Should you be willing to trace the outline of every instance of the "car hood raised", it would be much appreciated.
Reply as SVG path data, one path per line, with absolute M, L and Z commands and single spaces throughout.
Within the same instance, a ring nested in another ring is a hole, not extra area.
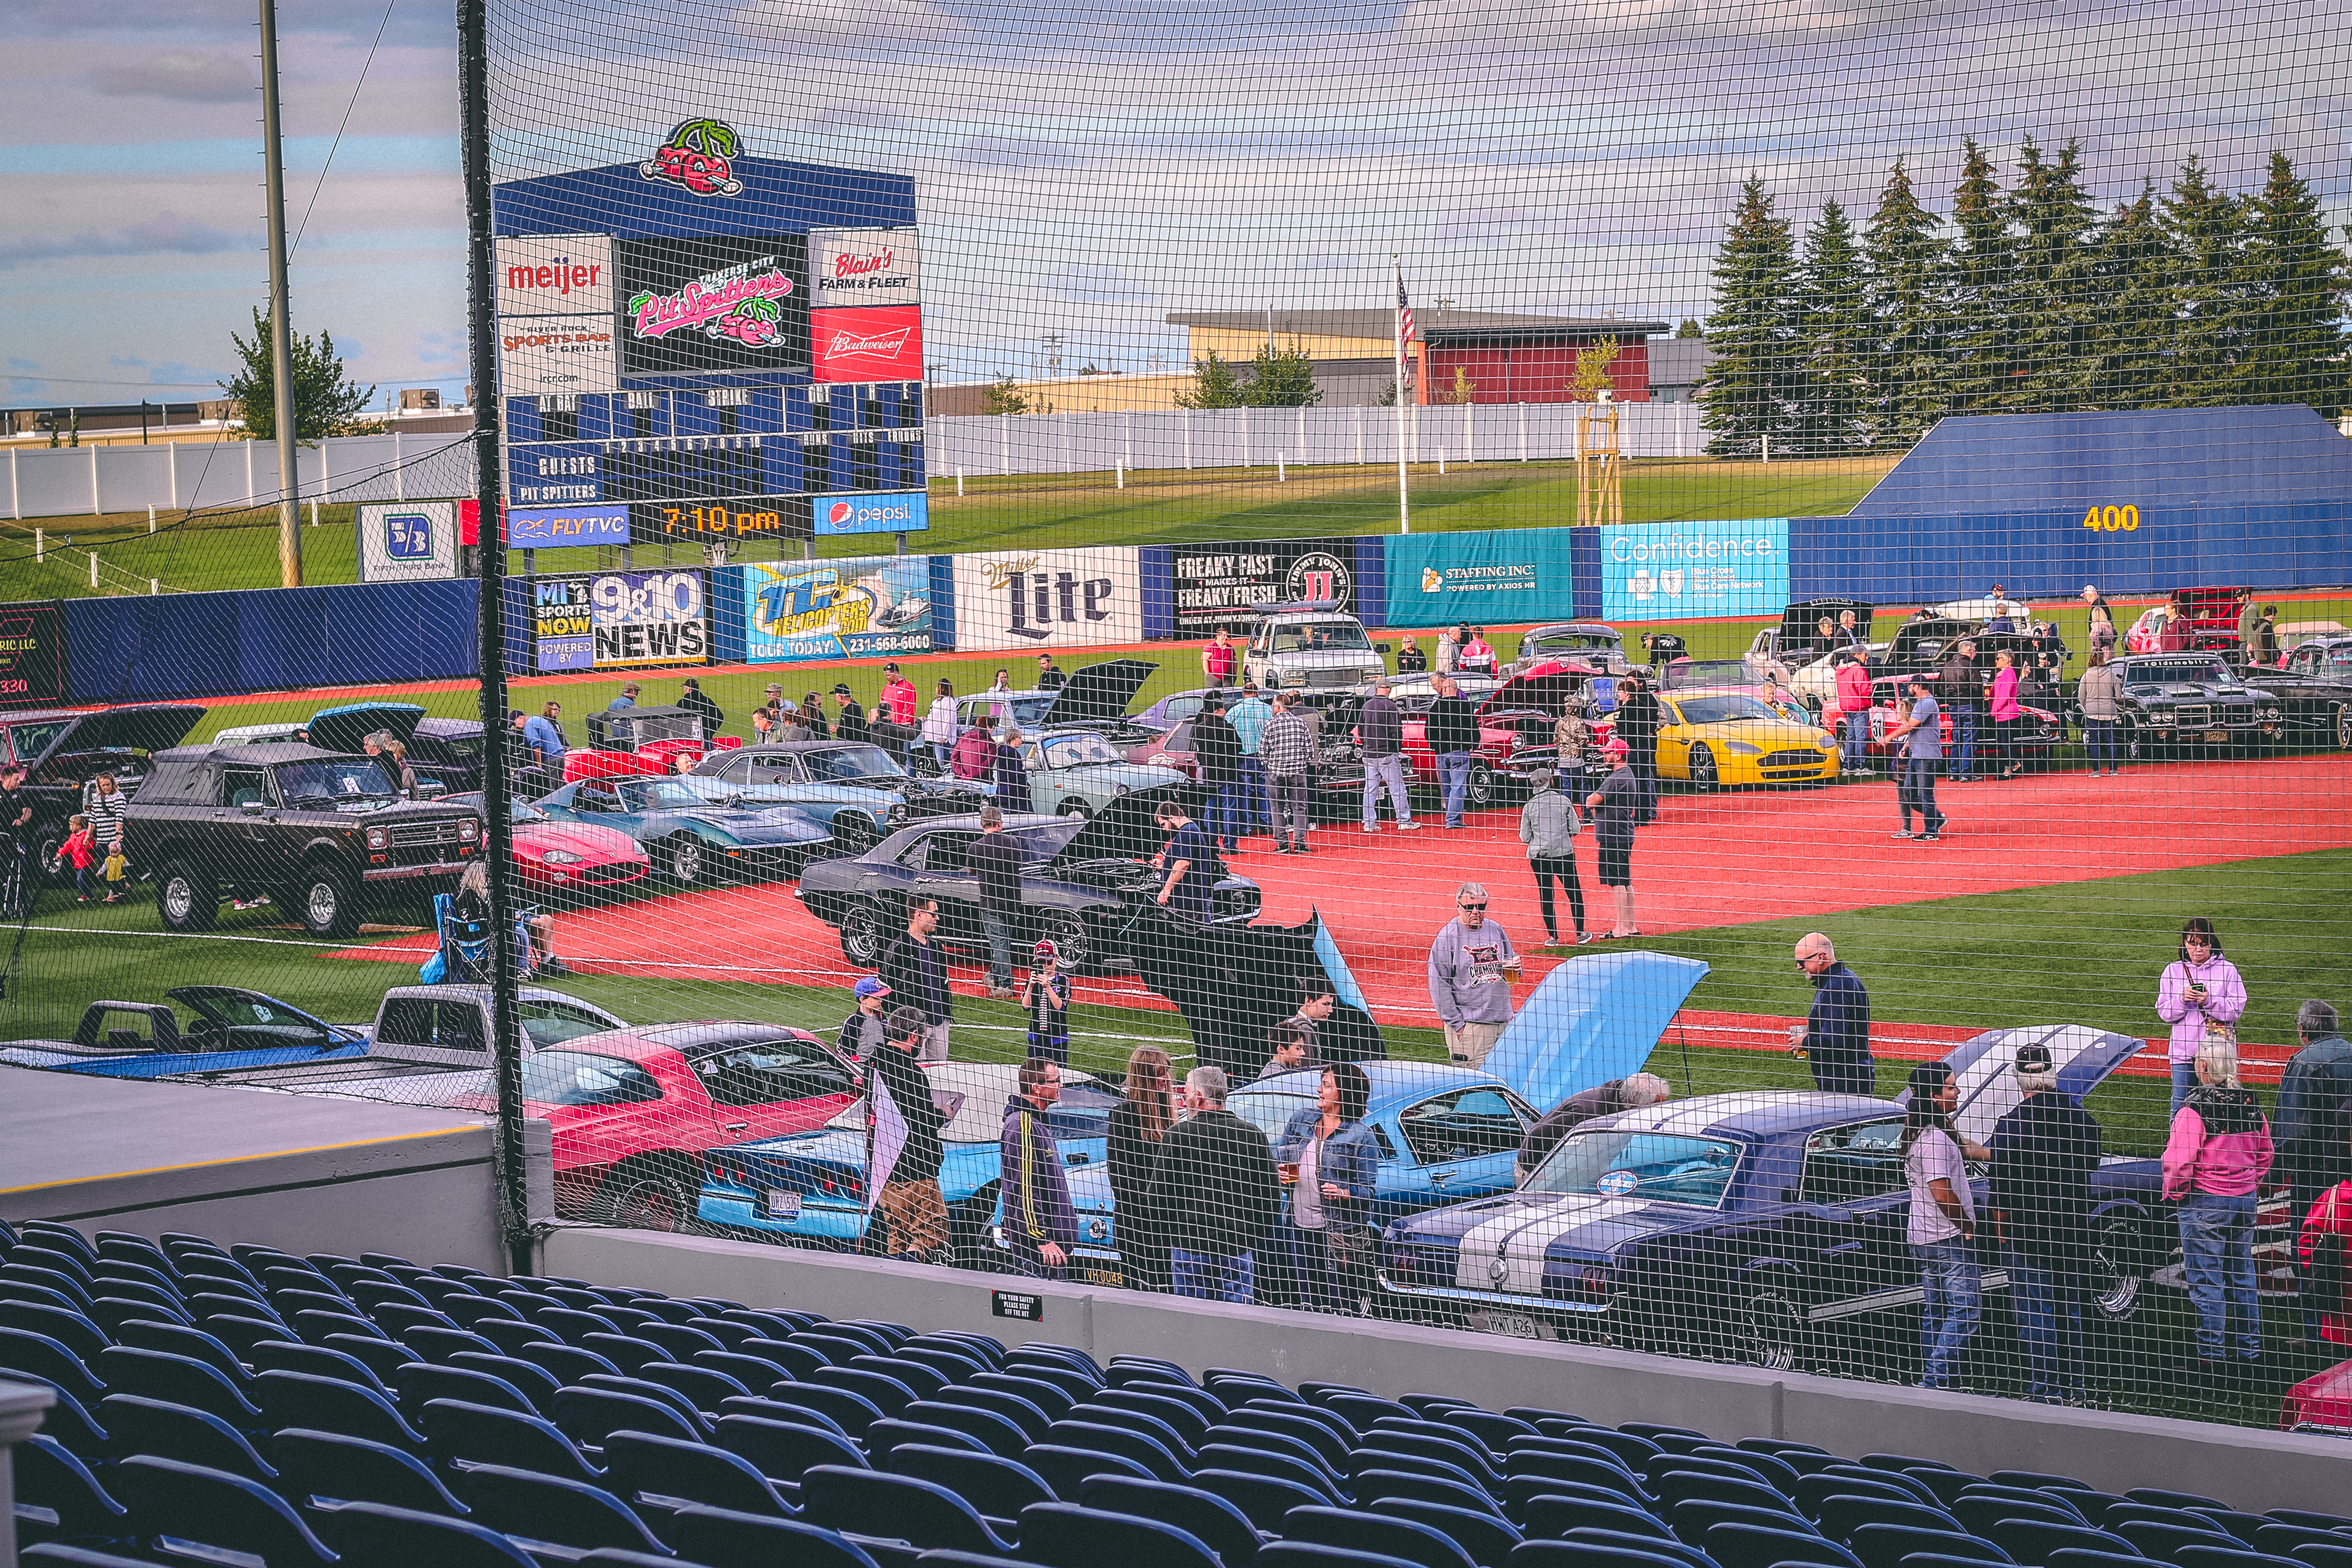
M 1047 710 L 1046 720 L 1053 724 L 1108 722 L 1124 717 L 1129 704 L 1159 666 L 1151 662 L 1131 658 L 1120 658 L 1087 666 L 1074 671 Z
M 1476 710 L 1480 715 L 1509 709 L 1532 709 L 1558 714 L 1564 698 L 1596 682 L 1613 680 L 1601 667 L 1570 657 L 1550 659 L 1515 674 L 1488 694 Z
M 207 711 L 200 705 L 170 704 L 122 708 L 86 714 L 62 734 L 53 752 L 73 752 L 109 750 L 126 750 L 153 752 L 177 746 Z M 38 759 L 19 757 L 28 767 Z
M 1980 1143 L 1989 1142 L 1996 1123 L 2026 1098 L 2017 1084 L 2013 1068 L 2018 1047 L 2035 1041 L 2050 1047 L 2057 1071 L 2057 1088 L 2081 1099 L 2142 1048 L 2143 1042 L 2136 1037 L 2078 1025 L 2040 1025 L 1987 1031 L 1961 1044 L 1942 1058 L 1959 1084 L 1961 1099 L 1952 1121 L 1963 1136 Z M 1907 1104 L 1908 1090 L 1895 1096 L 1896 1104 Z
M 405 745 L 412 739 L 425 710 L 421 706 L 401 703 L 357 703 L 318 710 L 308 721 L 310 743 L 321 749 L 349 754 L 363 752 L 365 736 L 380 731 L 388 731 Z
M 1508 1025 L 1482 1066 L 1540 1111 L 1548 1112 L 1570 1096 L 1639 1070 L 1709 965 L 1702 961 L 1637 950 L 1579 955 L 1564 961 L 1547 974 Z
M 1169 775 L 1172 782 L 1158 783 L 1115 798 L 1095 814 L 1056 855 L 1050 864 L 1066 865 L 1097 859 L 1145 859 L 1159 852 L 1166 841 L 1156 824 L 1154 814 L 1161 801 L 1171 798 L 1188 799 L 1188 782 L 1171 770 L 1150 769 L 1141 771 Z

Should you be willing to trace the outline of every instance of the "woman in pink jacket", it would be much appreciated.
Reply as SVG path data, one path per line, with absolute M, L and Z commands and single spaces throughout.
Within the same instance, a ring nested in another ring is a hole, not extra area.
M 2196 1081 L 2193 1064 L 2199 1046 L 2210 1036 L 2235 1040 L 2234 1028 L 2248 1005 L 2247 992 L 2238 971 L 2226 956 L 2210 919 L 2194 916 L 2184 923 L 2179 959 L 2163 971 L 2156 1007 L 2160 1018 L 2171 1026 L 2168 1054 L 2172 1081 L 2171 1110 L 2178 1112 Z
M 2017 695 L 2020 679 L 2016 657 L 2011 651 L 2004 650 L 1996 653 L 1996 670 L 1990 688 L 1990 715 L 1994 730 L 1994 745 L 2008 764 L 2000 777 L 2012 778 L 2023 770 L 2017 742 L 2022 712 Z
M 2235 1329 L 2236 1359 L 2245 1367 L 2259 1361 L 2262 1346 L 2260 1297 L 2252 1249 L 2258 1187 L 2275 1153 L 2268 1124 L 2254 1095 L 2240 1084 L 2235 1043 L 2208 1038 L 2196 1050 L 2194 1064 L 2198 1084 L 2174 1116 L 2162 1163 L 2165 1197 L 2176 1201 L 2190 1300 L 2198 1315 L 2199 1371 L 2221 1371 L 2231 1359 L 2231 1330 Z
M 1870 713 L 1874 702 L 1871 679 L 1861 656 L 1843 648 L 1836 656 L 1840 661 L 1836 675 L 1837 703 L 1844 724 L 1844 749 L 1843 770 L 1848 775 L 1860 776 L 1869 773 L 1867 746 L 1870 736 Z

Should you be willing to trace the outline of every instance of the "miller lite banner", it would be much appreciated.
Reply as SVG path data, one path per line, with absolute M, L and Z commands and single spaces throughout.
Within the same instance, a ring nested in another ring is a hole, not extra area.
M 919 308 L 913 306 L 814 310 L 809 312 L 814 379 L 817 382 L 857 384 L 890 381 L 915 382 L 923 378 L 923 352 Z
M 814 229 L 810 231 L 811 304 L 816 308 L 912 305 L 919 300 L 918 230 L 910 226 L 876 229 Z
M 1140 552 L 1129 548 L 966 553 L 953 556 L 956 648 L 961 651 L 1025 650 L 1034 652 L 1103 644 L 1131 644 L 1144 640 Z

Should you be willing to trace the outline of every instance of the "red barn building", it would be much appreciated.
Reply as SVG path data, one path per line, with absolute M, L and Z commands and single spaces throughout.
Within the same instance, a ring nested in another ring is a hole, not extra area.
M 1621 344 L 1609 367 L 1616 400 L 1644 403 L 1652 398 L 1647 339 L 1672 331 L 1670 322 L 1454 310 L 1430 305 L 1415 311 L 1422 343 L 1415 345 L 1413 399 L 1425 404 L 1454 402 L 1458 372 L 1468 378 L 1470 402 L 1482 403 L 1567 403 L 1580 352 L 1612 337 Z M 1191 359 L 1201 360 L 1213 351 L 1228 362 L 1244 364 L 1270 341 L 1279 353 L 1296 346 L 1310 359 L 1326 405 L 1376 404 L 1392 383 L 1393 312 L 1386 310 L 1275 310 L 1171 313 L 1166 321 L 1189 329 Z

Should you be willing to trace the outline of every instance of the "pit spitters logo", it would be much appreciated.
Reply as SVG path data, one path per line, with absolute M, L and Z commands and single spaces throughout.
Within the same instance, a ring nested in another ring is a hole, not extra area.
M 742 154 L 740 138 L 731 127 L 713 118 L 701 118 L 681 122 L 670 132 L 652 158 L 639 164 L 641 177 L 650 181 L 677 184 L 699 196 L 735 196 L 742 191 L 742 182 L 733 176 L 730 160 Z

